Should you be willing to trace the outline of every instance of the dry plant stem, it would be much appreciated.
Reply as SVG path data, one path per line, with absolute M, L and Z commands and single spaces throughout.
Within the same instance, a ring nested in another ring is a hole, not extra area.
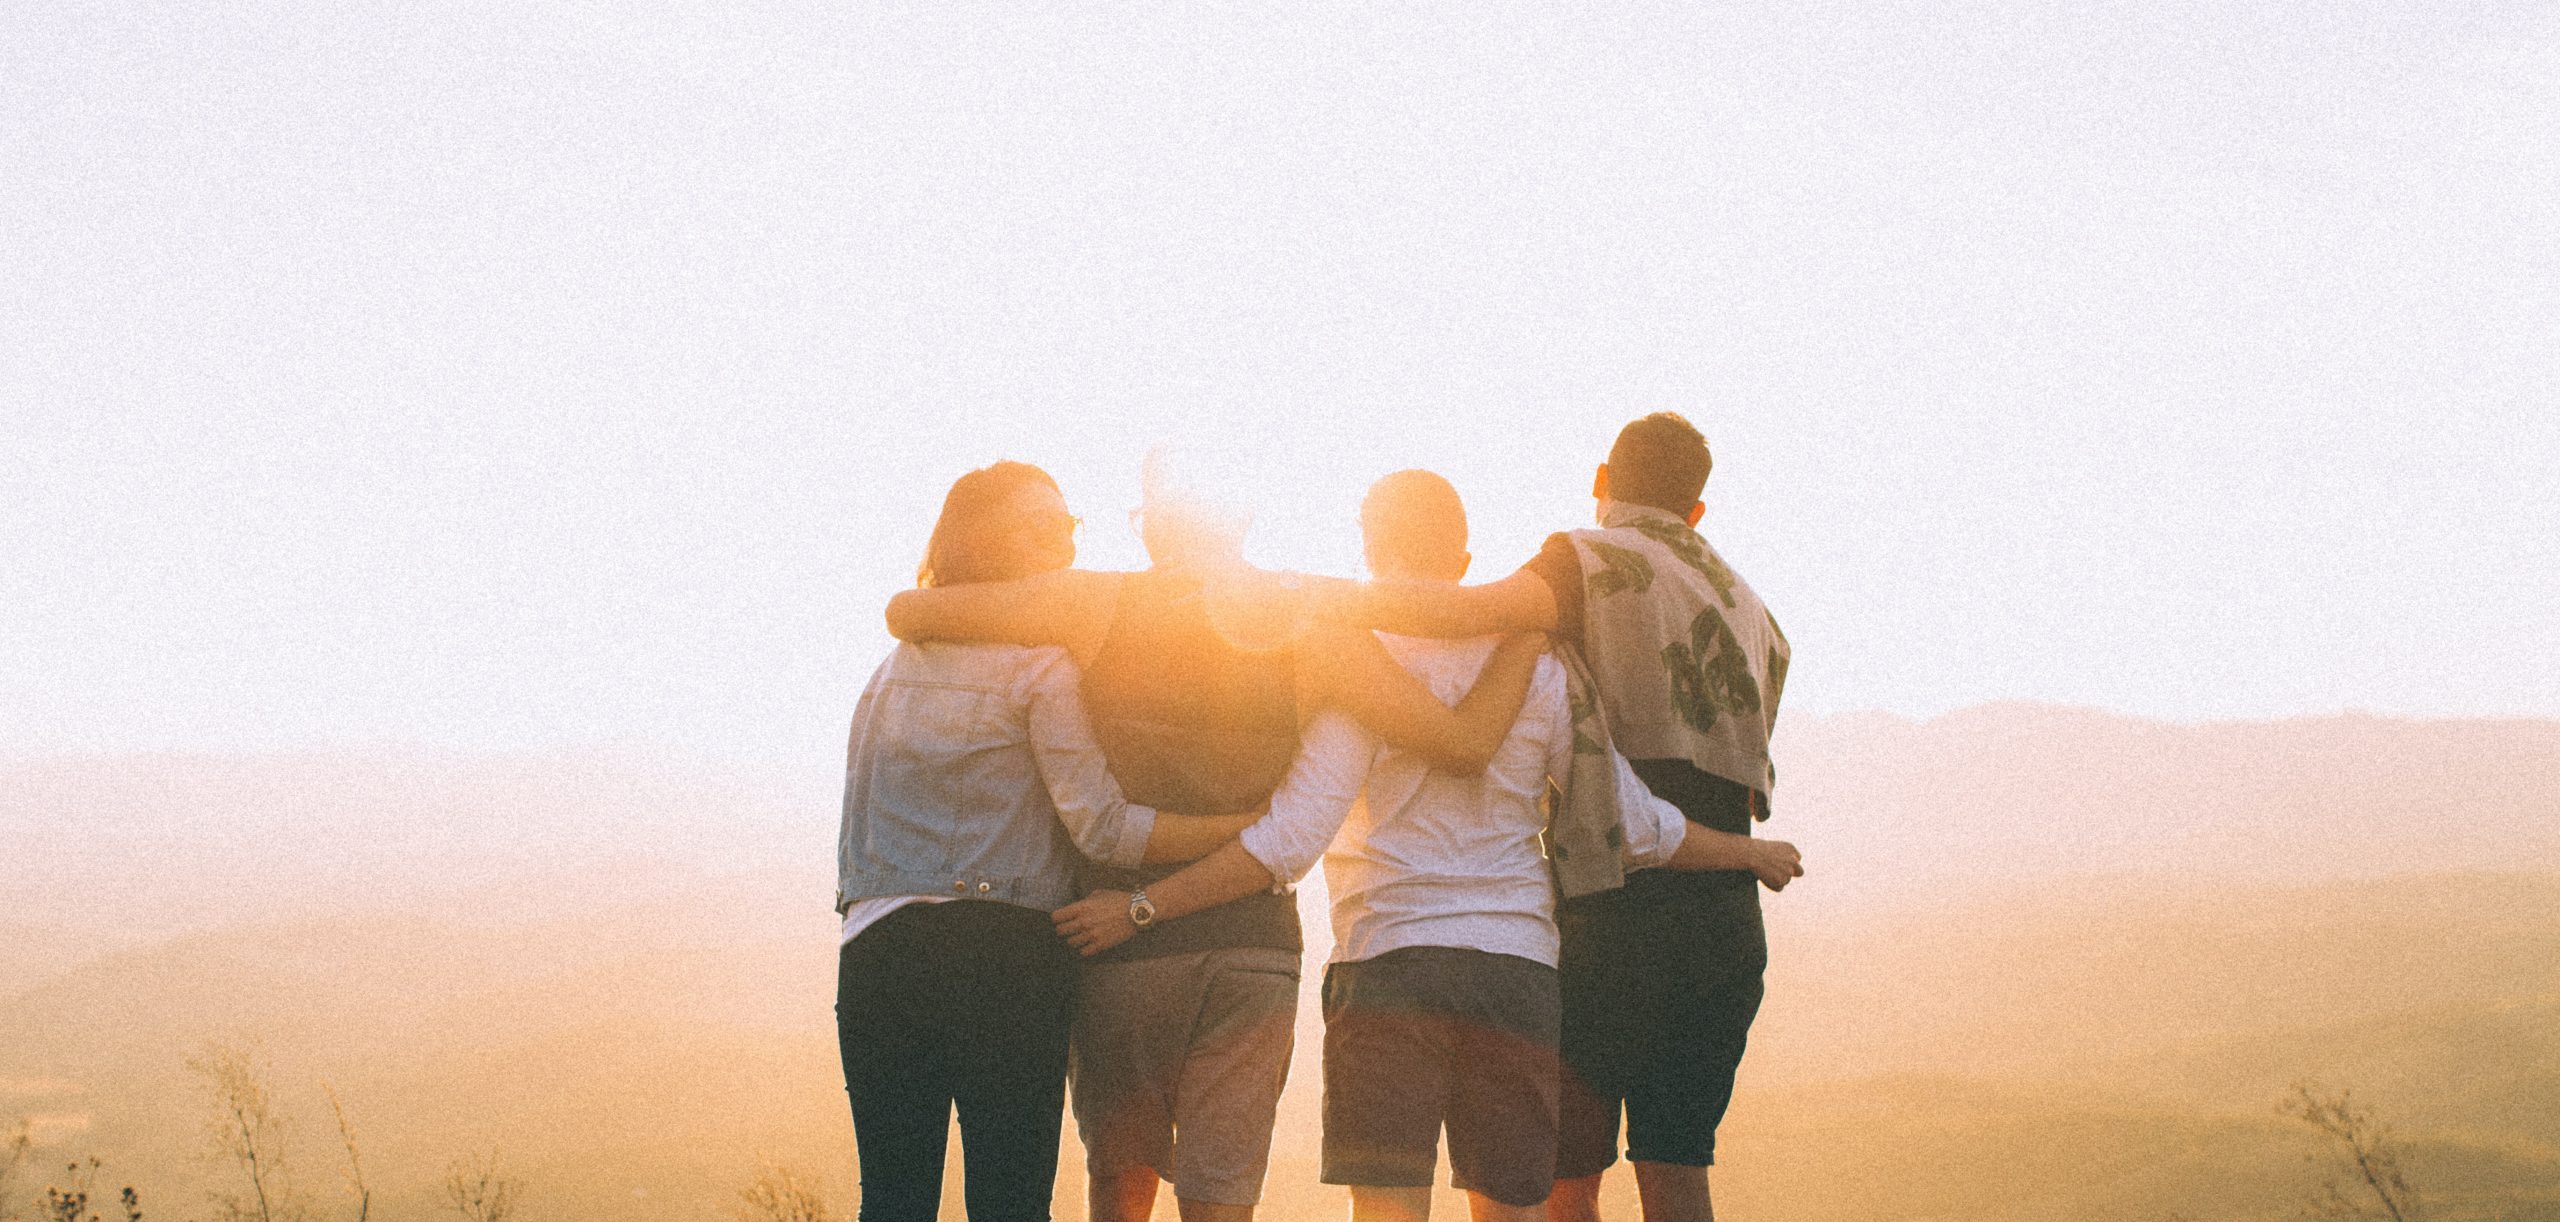
M 2391 1222 L 2419 1222 L 2421 1216 L 2415 1193 L 2399 1166 L 2399 1153 L 2389 1127 L 2368 1110 L 2353 1105 L 2351 1090 L 2328 1095 L 2307 1083 L 2297 1083 L 2281 1109 L 2330 1139 L 2338 1148 L 2336 1154 Z M 2329 1217 L 2352 1217 L 2364 1213 L 2350 1204 L 2332 1181 L 2314 1207 Z
M 4 1149 L 0 1149 L 0 1219 L 10 1219 L 15 1217 L 9 1206 L 13 1183 L 18 1169 L 26 1162 L 32 1143 L 31 1121 L 20 1120 L 6 1141 Z
M 361 1167 L 358 1146 L 340 1101 L 332 1086 L 323 1082 L 322 1087 L 327 1097 L 342 1140 L 347 1159 L 347 1175 L 357 1203 L 356 1222 L 369 1222 L 370 1204 L 370 1192 Z
M 472 1222 L 508 1222 L 514 1215 L 521 1182 L 502 1175 L 497 1153 L 493 1151 L 484 1159 L 458 1160 L 449 1167 L 445 1185 L 448 1204 L 456 1212 Z
M 739 1222 L 834 1222 L 816 1181 L 802 1176 L 792 1168 L 767 1163 L 751 1184 L 738 1192 L 741 1202 L 736 1212 Z
M 225 1218 L 263 1222 L 298 1219 L 302 1212 L 293 1202 L 284 1180 L 284 1126 L 263 1083 L 257 1055 L 253 1049 L 213 1043 L 188 1066 L 209 1082 L 219 1114 L 214 1132 L 217 1155 L 237 1164 L 250 1182 L 250 1200 L 226 1197 L 219 1200 Z
M 100 1162 L 94 1155 L 85 1162 L 73 1162 L 66 1167 L 66 1177 L 71 1187 L 47 1186 L 42 1215 L 45 1222 L 97 1222 L 97 1215 L 88 1208 Z M 128 1203 L 133 1199 L 129 1187 L 124 1195 Z

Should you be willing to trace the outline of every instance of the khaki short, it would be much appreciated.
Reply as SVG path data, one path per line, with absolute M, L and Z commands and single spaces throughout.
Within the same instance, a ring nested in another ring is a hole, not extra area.
M 1070 1070 L 1073 1108 L 1086 1150 L 1088 1174 L 1098 1181 L 1144 1167 L 1171 1183 L 1179 1199 L 1230 1205 L 1257 1205 L 1267 1167 L 1276 1112 L 1293 1047 L 1300 956 L 1275 948 L 1239 947 L 1085 965 L 1079 985 Z

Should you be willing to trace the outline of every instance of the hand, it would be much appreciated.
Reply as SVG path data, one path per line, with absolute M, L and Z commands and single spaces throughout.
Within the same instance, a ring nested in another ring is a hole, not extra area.
M 1091 957 L 1126 942 L 1139 931 L 1129 916 L 1130 892 L 1104 890 L 1095 892 L 1053 912 L 1053 922 L 1059 935 L 1084 957 Z
M 1752 840 L 1750 869 L 1764 886 L 1773 892 L 1782 891 L 1792 879 L 1802 876 L 1801 855 L 1795 846 L 1788 842 L 1775 840 Z

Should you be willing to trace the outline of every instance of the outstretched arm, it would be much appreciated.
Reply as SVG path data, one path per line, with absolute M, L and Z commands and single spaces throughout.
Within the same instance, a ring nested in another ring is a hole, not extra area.
M 973 583 L 903 591 L 890 598 L 886 614 L 890 634 L 904 641 L 957 641 L 1062 646 L 1080 660 L 1090 660 L 1107 632 L 1119 585 L 1120 574 L 1066 569 L 1006 582 Z
M 1771 891 L 1783 890 L 1790 881 L 1804 874 L 1799 851 L 1789 842 L 1738 835 L 1691 824 L 1686 827 L 1684 838 L 1668 863 L 1670 869 L 1689 871 L 1749 870 Z
M 1159 921 L 1171 921 L 1305 876 L 1340 829 L 1362 787 L 1375 752 L 1375 739 L 1339 713 L 1326 713 L 1311 724 L 1289 774 L 1274 795 L 1269 813 L 1203 859 L 1146 888 Z M 1140 932 L 1129 917 L 1130 893 L 1106 890 L 1094 893 L 1052 914 L 1059 933 L 1079 952 L 1091 956 L 1115 946 Z
M 1684 871 L 1747 870 L 1771 891 L 1779 891 L 1804 872 L 1799 851 L 1792 843 L 1723 832 L 1689 821 L 1675 805 L 1652 794 L 1623 756 L 1612 750 L 1623 833 L 1623 858 L 1630 869 L 1656 867 Z
M 1272 887 L 1276 881 L 1270 872 L 1232 839 L 1208 856 L 1146 889 L 1159 922 L 1174 920 Z M 1140 932 L 1129 915 L 1130 892 L 1099 890 L 1052 914 L 1056 930 L 1080 955 L 1093 956 L 1120 944 Z
M 1196 861 L 1233 842 L 1237 835 L 1253 824 L 1262 812 L 1254 811 L 1228 815 L 1186 815 L 1160 811 L 1148 836 L 1138 865 L 1155 865 Z
M 1517 634 L 1501 643 L 1457 708 L 1449 708 L 1392 658 L 1370 632 L 1322 624 L 1310 630 L 1298 648 L 1302 708 L 1334 707 L 1345 711 L 1388 744 L 1421 757 L 1441 771 L 1463 776 L 1481 773 L 1510 732 L 1527 693 L 1545 638 L 1535 634 Z

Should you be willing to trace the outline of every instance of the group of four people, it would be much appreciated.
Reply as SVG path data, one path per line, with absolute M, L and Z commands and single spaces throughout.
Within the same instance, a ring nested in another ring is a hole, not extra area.
M 1706 1169 L 1760 992 L 1765 950 L 1756 887 L 1782 888 L 1802 870 L 1794 847 L 1749 834 L 1769 810 L 1768 740 L 1789 656 L 1773 618 L 1695 530 L 1711 457 L 1695 428 L 1663 412 L 1626 425 L 1597 474 L 1598 526 L 1555 535 L 1517 574 L 1469 587 L 1466 516 L 1454 488 L 1426 471 L 1398 471 L 1373 485 L 1360 512 L 1370 582 L 1332 582 L 1251 568 L 1240 555 L 1245 523 L 1151 465 L 1138 521 L 1152 567 L 1129 574 L 1072 569 L 1076 521 L 1045 472 L 1014 462 L 967 473 L 949 490 L 915 588 L 890 601 L 894 649 L 865 690 L 854 717 L 839 847 L 839 1033 L 856 1131 L 863 1222 L 930 1220 L 938 1208 L 948 1125 L 957 1109 L 972 1219 L 1046 1219 L 1070 1084 L 1097 1222 L 1142 1222 L 1169 1181 L 1186 1222 L 1248 1222 L 1259 1197 L 1292 1046 L 1302 937 L 1290 885 L 1324 861 L 1336 947 L 1326 971 L 1322 1180 L 1348 1186 L 1362 1222 L 1425 1217 L 1443 1128 L 1453 1175 L 1477 1218 L 1596 1219 L 1600 1174 L 1617 1159 L 1621 1116 L 1647 1219 L 1711 1218 Z

